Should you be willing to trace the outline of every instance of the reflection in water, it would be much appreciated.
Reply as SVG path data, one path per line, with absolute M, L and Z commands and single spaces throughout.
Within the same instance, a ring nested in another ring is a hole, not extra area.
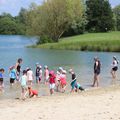
M 26 48 L 23 46 L 29 45 L 34 43 L 30 41 L 36 41 L 36 38 L 32 38 L 23 36 L 0 36 L 0 67 L 6 68 L 5 69 L 5 94 L 1 95 L 0 98 L 8 98 L 12 97 L 15 98 L 15 97 L 20 95 L 20 87 L 18 84 L 12 88 L 9 87 L 9 80 L 8 69 L 10 66 L 15 64 L 17 59 L 19 57 L 23 59 L 22 69 L 24 69 L 27 67 L 31 67 L 34 72 L 35 72 L 35 63 L 38 62 L 43 66 L 46 65 L 48 65 L 50 69 L 56 70 L 59 66 L 61 66 L 68 71 L 71 68 L 73 68 L 77 75 L 77 78 L 78 80 L 85 88 L 90 86 L 93 80 L 93 58 L 97 55 L 100 59 L 102 63 L 102 65 L 100 81 L 101 86 L 105 86 L 110 85 L 112 80 L 111 77 L 110 71 L 111 67 L 112 58 L 114 55 L 118 57 L 119 61 L 120 59 L 120 55 L 119 53 L 95 52 L 87 52 L 75 51 L 55 50 L 36 49 L 30 48 Z M 42 84 L 43 85 L 37 86 L 38 85 L 33 86 L 35 87 L 39 90 L 39 94 L 42 95 L 46 95 L 49 93 L 48 88 L 48 86 L 46 86 Z M 68 89 L 70 89 L 70 85 L 69 85 L 71 78 L 71 77 L 67 72 L 67 74 L 68 80 L 67 78 L 68 85 Z M 120 77 L 119 75 L 118 78 Z

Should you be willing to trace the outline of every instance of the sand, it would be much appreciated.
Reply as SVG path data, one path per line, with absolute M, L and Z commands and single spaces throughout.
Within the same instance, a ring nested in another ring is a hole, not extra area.
M 0 120 L 120 120 L 120 86 L 110 86 L 112 87 L 104 88 L 94 88 L 94 89 L 83 92 L 68 94 L 62 94 L 50 96 L 43 96 L 39 98 L 36 98 L 28 99 L 24 101 L 23 100 L 11 99 L 1 100 L 0 103 Z

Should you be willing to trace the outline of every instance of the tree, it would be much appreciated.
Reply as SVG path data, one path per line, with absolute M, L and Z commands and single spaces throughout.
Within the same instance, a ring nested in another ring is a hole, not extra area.
M 87 11 L 86 9 L 87 18 L 88 22 L 87 27 L 88 30 L 94 32 L 106 32 L 110 30 L 112 30 L 114 22 L 113 19 L 113 13 L 110 5 L 108 0 L 87 0 L 86 3 L 86 7 Z
M 11 16 L 11 15 L 7 13 L 3 13 L 0 17 L 0 34 L 25 34 L 25 32 L 23 32 L 23 30 L 25 26 L 22 26 L 20 22 L 20 20 L 16 20 L 16 16 L 15 18 Z
M 120 31 L 120 5 L 116 6 L 113 10 L 115 19 L 115 25 L 116 29 Z
M 28 29 L 29 32 L 32 32 L 29 34 L 34 34 L 40 36 L 46 36 L 56 42 L 58 42 L 59 39 L 63 34 L 69 27 L 71 25 L 81 25 L 81 24 L 83 21 L 84 7 L 81 1 L 79 0 L 47 0 L 40 6 L 34 7 L 34 9 L 30 10 L 29 11 L 27 18 L 28 18 L 27 20 L 30 27 Z

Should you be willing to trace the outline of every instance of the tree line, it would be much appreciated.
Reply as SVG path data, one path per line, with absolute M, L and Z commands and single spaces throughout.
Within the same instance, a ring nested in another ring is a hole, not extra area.
M 40 37 L 40 39 L 38 42 L 38 44 L 49 42 L 58 42 L 61 37 L 71 36 L 85 33 L 86 32 L 105 32 L 117 30 L 120 30 L 120 5 L 116 6 L 117 7 L 112 8 L 108 0 L 45 0 L 42 5 L 36 5 L 35 3 L 31 3 L 30 7 L 28 9 L 22 8 L 21 9 L 18 15 L 14 17 L 7 13 L 3 13 L 0 17 L 0 34 L 9 34 L 30 35 L 35 35 Z

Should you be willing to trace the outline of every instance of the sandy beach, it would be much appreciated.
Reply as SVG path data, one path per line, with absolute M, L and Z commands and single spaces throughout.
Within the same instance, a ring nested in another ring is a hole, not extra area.
M 1 100 L 0 103 L 0 120 L 119 120 L 120 118 L 120 86 L 116 85 L 118 86 L 111 86 L 107 88 L 94 88 L 94 89 L 83 92 L 68 94 L 64 94 L 49 96 L 43 96 L 39 98 L 26 99 L 25 101 L 20 100 L 16 99 L 11 99 Z

